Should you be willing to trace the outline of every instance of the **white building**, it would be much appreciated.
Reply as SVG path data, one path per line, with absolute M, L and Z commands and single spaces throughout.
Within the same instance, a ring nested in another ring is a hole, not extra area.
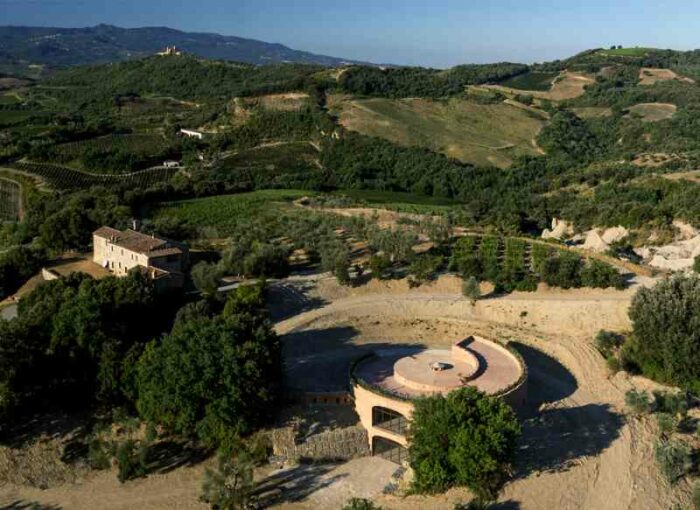
M 186 129 L 180 129 L 181 134 L 189 137 L 193 137 L 201 140 L 203 137 L 203 133 L 197 131 Z

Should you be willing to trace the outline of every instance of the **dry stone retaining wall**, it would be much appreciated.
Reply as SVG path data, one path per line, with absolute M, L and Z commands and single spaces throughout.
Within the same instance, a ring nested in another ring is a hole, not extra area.
M 290 427 L 273 431 L 272 436 L 273 454 L 291 460 L 297 460 L 301 458 L 316 460 L 332 459 L 345 460 L 370 455 L 366 430 L 359 426 L 353 426 L 324 431 L 301 440 L 295 438 L 294 430 Z

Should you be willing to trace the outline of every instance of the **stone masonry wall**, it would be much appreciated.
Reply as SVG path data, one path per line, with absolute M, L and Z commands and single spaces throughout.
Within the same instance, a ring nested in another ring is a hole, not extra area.
M 271 434 L 274 455 L 278 455 L 290 460 L 297 460 L 301 458 L 305 458 L 314 460 L 331 459 L 346 460 L 369 455 L 368 439 L 366 430 L 360 426 L 353 426 L 324 431 L 301 440 L 295 438 L 294 430 L 290 427 L 274 430 Z

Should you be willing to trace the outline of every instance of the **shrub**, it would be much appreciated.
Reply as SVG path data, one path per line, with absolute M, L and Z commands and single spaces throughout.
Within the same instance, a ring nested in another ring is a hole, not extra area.
M 375 504 L 370 500 L 363 498 L 351 498 L 342 508 L 342 510 L 381 510 L 381 508 Z
M 439 255 L 434 255 L 422 254 L 424 255 L 417 256 L 408 269 L 409 273 L 415 277 L 416 281 L 420 282 L 424 282 L 432 278 L 443 264 L 443 257 Z
M 411 438 L 409 449 L 410 464 L 416 474 L 412 489 L 420 493 L 431 493 L 443 491 L 453 486 L 466 486 L 481 499 L 493 499 L 507 478 L 521 428 L 511 407 L 502 401 L 485 395 L 472 387 L 466 387 L 452 392 L 446 396 L 439 395 L 417 399 L 410 430 Z
M 659 413 L 657 416 L 657 422 L 659 429 L 660 434 L 664 437 L 671 435 L 675 431 L 677 426 L 677 422 L 674 416 L 668 413 Z
M 580 276 L 582 285 L 586 287 L 601 288 L 613 287 L 617 289 L 624 289 L 625 285 L 624 277 L 616 268 L 611 265 L 596 259 L 591 259 L 581 270 Z
M 613 355 L 611 355 L 606 358 L 606 362 L 608 367 L 610 371 L 614 374 L 620 371 L 621 369 L 621 364 L 619 360 Z
M 656 460 L 660 470 L 669 483 L 674 484 L 691 471 L 693 465 L 691 449 L 687 444 L 679 441 L 668 441 L 662 440 L 657 443 L 655 451 Z
M 625 404 L 629 407 L 633 414 L 638 416 L 649 413 L 651 409 L 651 402 L 648 393 L 631 389 L 625 393 Z
M 369 263 L 370 268 L 373 278 L 384 279 L 386 271 L 391 267 L 391 261 L 389 256 L 385 254 L 376 254 L 371 256 Z
M 466 279 L 462 282 L 462 292 L 465 297 L 471 300 L 473 305 L 481 296 L 480 283 L 475 277 L 471 276 Z
M 700 482 L 695 482 L 695 483 L 693 487 L 693 495 L 692 493 L 693 506 L 695 510 L 700 510 Z
M 655 398 L 654 402 L 656 410 L 663 413 L 667 413 L 673 416 L 680 417 L 686 417 L 688 410 L 688 402 L 685 394 L 681 393 L 675 393 L 655 391 L 653 394 Z
M 118 478 L 121 483 L 133 479 L 145 476 L 147 471 L 144 459 L 139 450 L 137 450 L 134 440 L 127 440 L 117 446 L 116 456 L 118 467 Z
M 600 330 L 596 336 L 595 343 L 596 347 L 603 356 L 608 357 L 622 344 L 623 337 L 613 332 L 602 330 Z
M 110 466 L 110 456 L 108 451 L 104 442 L 97 438 L 93 438 L 88 445 L 88 463 L 91 469 L 100 470 L 108 469 Z

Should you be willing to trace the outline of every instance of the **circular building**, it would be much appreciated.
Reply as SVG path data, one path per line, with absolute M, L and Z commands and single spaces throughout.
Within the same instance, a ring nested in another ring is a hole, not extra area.
M 523 400 L 526 392 L 526 368 L 519 355 L 500 344 L 480 337 L 471 336 L 447 349 L 413 349 L 399 348 L 379 350 L 357 361 L 351 371 L 352 386 L 356 410 L 362 424 L 367 431 L 372 453 L 400 463 L 406 458 L 408 424 L 413 410 L 413 399 L 436 394 L 446 394 L 463 386 L 472 386 L 489 395 L 503 398 L 516 408 Z

